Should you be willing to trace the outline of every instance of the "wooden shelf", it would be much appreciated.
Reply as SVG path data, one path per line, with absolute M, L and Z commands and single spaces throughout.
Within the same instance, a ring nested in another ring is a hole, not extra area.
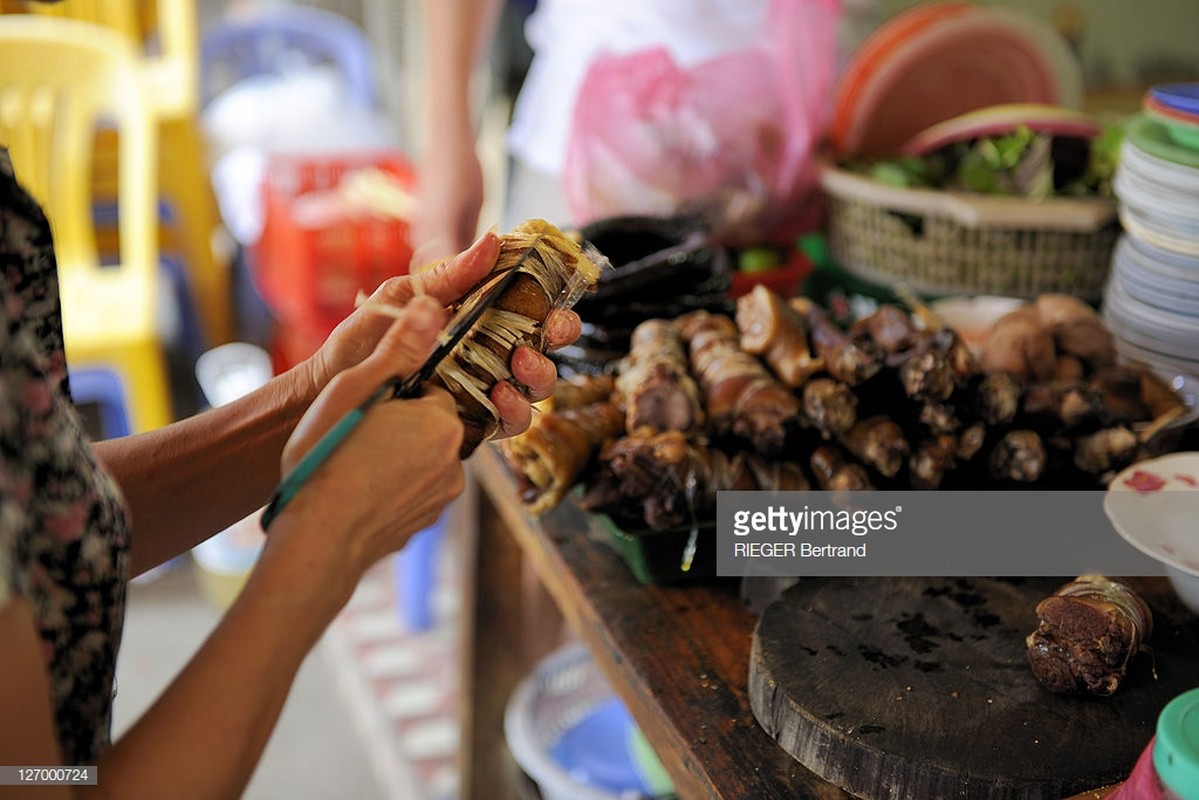
M 621 697 L 673 779 L 681 798 L 727 798 L 844 800 L 850 796 L 802 768 L 765 733 L 751 715 L 747 694 L 749 655 L 755 618 L 740 604 L 735 580 L 714 580 L 679 588 L 639 585 L 587 515 L 568 501 L 537 521 L 526 516 L 517 501 L 515 485 L 497 451 L 486 445 L 472 458 L 471 469 L 480 486 L 475 564 L 467 566 L 468 588 L 464 611 L 464 652 L 462 797 L 490 799 L 513 796 L 514 767 L 503 746 L 502 715 L 508 696 L 538 655 L 553 647 L 552 635 L 540 646 L 530 642 L 548 631 L 543 621 L 530 623 L 528 598 L 537 592 L 521 572 L 528 567 Z

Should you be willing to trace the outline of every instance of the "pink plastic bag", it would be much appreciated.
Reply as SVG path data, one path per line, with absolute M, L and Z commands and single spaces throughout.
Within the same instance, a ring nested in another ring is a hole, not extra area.
M 687 212 L 703 213 L 729 240 L 781 239 L 811 225 L 816 177 L 812 156 L 826 122 L 834 85 L 840 0 L 771 0 L 760 46 L 719 56 L 686 70 L 679 67 L 665 48 L 654 48 L 623 55 L 602 55 L 593 62 L 583 82 L 573 115 L 563 175 L 565 193 L 576 223 L 628 213 L 664 215 Z

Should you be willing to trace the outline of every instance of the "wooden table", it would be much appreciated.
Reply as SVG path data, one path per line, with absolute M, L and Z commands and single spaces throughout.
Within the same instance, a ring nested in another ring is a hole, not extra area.
M 520 680 L 553 644 L 552 627 L 537 611 L 538 582 L 548 593 L 573 631 L 585 644 L 663 762 L 683 800 L 696 798 L 844 800 L 850 796 L 804 769 L 764 733 L 751 714 L 747 697 L 749 655 L 755 618 L 744 609 L 738 597 L 736 581 L 719 580 L 683 587 L 654 587 L 639 584 L 585 513 L 568 501 L 537 521 L 526 516 L 516 499 L 515 484 L 496 449 L 484 445 L 469 462 L 480 489 L 471 510 L 477 516 L 476 547 L 468 549 L 468 587 L 463 616 L 462 797 L 492 800 L 514 796 L 516 769 L 505 747 L 502 725 L 505 703 Z M 530 569 L 536 581 L 521 579 Z

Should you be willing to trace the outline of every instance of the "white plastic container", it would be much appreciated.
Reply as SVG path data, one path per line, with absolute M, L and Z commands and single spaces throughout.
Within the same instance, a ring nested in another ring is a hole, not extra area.
M 269 381 L 273 374 L 273 367 L 269 353 L 257 346 L 243 342 L 232 342 L 207 351 L 197 358 L 195 369 L 197 380 L 208 403 L 214 407 L 225 404 L 253 391 Z

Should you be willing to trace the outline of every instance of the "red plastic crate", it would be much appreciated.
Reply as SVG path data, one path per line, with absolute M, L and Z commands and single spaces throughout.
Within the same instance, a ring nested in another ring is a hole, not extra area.
M 273 364 L 276 374 L 284 372 L 307 358 L 318 350 L 330 334 L 334 326 L 331 322 L 299 318 L 288 320 L 279 320 L 275 326 L 270 349 Z
M 264 186 L 264 231 L 257 247 L 256 282 L 263 297 L 282 322 L 301 319 L 330 327 L 353 311 L 355 298 L 360 290 L 369 294 L 385 279 L 408 272 L 412 251 L 407 220 L 361 210 L 322 216 L 316 223 L 296 218 L 297 202 L 316 193 L 335 191 L 344 176 L 357 169 L 376 168 L 397 177 L 404 190 L 414 191 L 417 173 L 401 153 L 389 151 L 332 155 L 274 157 L 270 163 Z

